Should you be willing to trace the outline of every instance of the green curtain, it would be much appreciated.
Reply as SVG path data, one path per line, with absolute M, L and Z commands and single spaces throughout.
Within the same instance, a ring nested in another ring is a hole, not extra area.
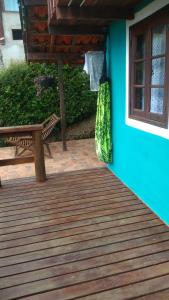
M 112 142 L 111 121 L 111 103 L 110 90 L 110 86 L 108 81 L 105 82 L 100 84 L 98 94 L 97 106 L 96 123 L 95 134 L 96 148 L 96 152 L 99 159 L 100 160 L 106 163 L 111 163 L 112 161 Z

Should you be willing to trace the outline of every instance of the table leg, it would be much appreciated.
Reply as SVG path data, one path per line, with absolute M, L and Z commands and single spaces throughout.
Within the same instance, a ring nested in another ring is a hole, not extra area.
M 41 131 L 37 131 L 33 132 L 34 155 L 35 167 L 36 180 L 39 182 L 44 182 L 46 179 L 45 160 L 44 162 L 44 151 L 42 139 L 41 135 Z

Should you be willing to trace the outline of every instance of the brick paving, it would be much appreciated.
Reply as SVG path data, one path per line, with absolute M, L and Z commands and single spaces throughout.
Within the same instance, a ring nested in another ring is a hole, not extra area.
M 62 142 L 51 143 L 50 146 L 53 158 L 51 159 L 45 157 L 45 161 L 46 169 L 47 174 L 57 173 L 78 170 L 82 169 L 86 169 L 105 166 L 105 164 L 98 161 L 95 151 L 95 144 L 94 139 L 87 139 L 83 140 L 75 140 L 67 142 L 68 151 L 64 152 L 62 150 Z M 35 175 L 34 166 L 33 162 L 28 164 L 0 167 L 0 176 L 2 181 L 5 180 L 15 179 L 18 178 L 31 177 Z M 9 158 L 14 157 L 14 147 L 6 147 L 4 148 L 0 148 L 0 159 Z

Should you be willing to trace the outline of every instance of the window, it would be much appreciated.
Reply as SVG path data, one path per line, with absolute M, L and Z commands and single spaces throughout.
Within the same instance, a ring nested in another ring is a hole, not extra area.
M 4 7 L 5 11 L 14 11 L 18 12 L 19 11 L 18 0 L 4 0 Z
M 12 29 L 12 32 L 13 40 L 22 40 L 22 30 L 20 29 Z
M 169 83 L 169 16 L 169 8 L 166 8 L 159 12 L 130 28 L 130 117 L 147 123 L 154 124 L 161 127 L 168 127 L 168 121 Z

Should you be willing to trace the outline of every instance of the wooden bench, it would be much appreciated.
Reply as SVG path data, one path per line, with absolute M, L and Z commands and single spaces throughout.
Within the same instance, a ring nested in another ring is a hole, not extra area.
M 46 179 L 45 163 L 44 158 L 44 152 L 42 139 L 42 135 L 43 125 L 25 125 L 27 126 L 6 127 L 1 127 L 0 130 L 0 138 L 15 137 L 15 136 L 20 137 L 27 136 L 31 136 L 33 141 L 33 147 L 34 151 L 33 152 L 33 156 L 25 157 L 17 157 L 9 159 L 6 159 L 0 160 L 0 166 L 4 166 L 11 165 L 26 163 L 34 162 L 35 164 L 35 170 L 36 178 L 37 182 L 44 182 Z

